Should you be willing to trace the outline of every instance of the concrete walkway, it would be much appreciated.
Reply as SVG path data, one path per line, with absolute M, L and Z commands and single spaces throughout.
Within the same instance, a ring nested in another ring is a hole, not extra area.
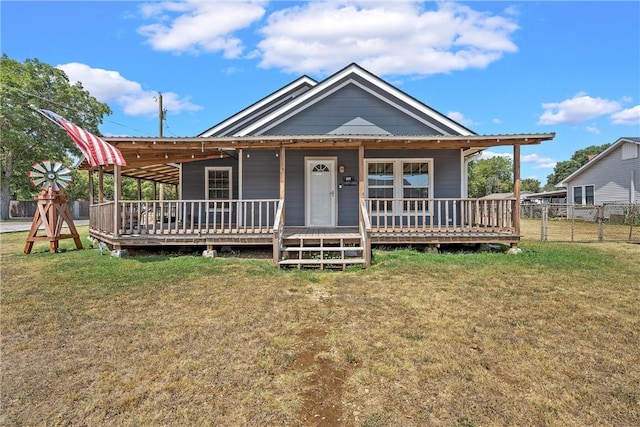
M 23 231 L 29 231 L 32 223 L 32 218 L 17 218 L 19 219 L 4 220 L 0 221 L 0 233 L 5 233 Z M 85 226 L 89 224 L 89 219 L 80 219 L 78 220 L 74 220 L 74 225 L 77 227 Z M 40 228 L 42 229 L 45 227 L 41 226 Z M 62 227 L 65 228 L 66 224 Z

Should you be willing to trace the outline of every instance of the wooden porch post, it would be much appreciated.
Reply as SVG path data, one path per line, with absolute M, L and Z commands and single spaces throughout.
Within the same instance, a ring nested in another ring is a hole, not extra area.
M 359 156 L 358 160 L 359 168 L 358 187 L 359 201 L 364 199 L 365 193 L 364 195 L 365 183 L 365 172 L 364 167 L 365 169 L 364 158 L 364 145 L 361 144 L 359 147 L 358 156 Z
M 88 171 L 88 184 L 89 200 L 89 204 L 90 206 L 94 204 L 94 181 L 93 172 L 95 171 L 91 167 Z
M 114 195 L 113 199 L 114 203 L 114 214 L 113 233 L 114 237 L 118 237 L 119 233 L 119 228 L 121 212 L 120 208 L 121 190 L 121 165 L 114 164 L 113 172 L 114 186 Z
M 514 176 L 514 187 L 513 191 L 515 200 L 515 204 L 513 213 L 514 233 L 520 236 L 520 201 L 521 193 L 520 170 L 520 145 L 515 144 L 513 150 L 514 164 L 514 168 L 513 172 Z
M 285 201 L 285 195 L 286 185 L 285 187 L 286 175 L 285 166 L 286 164 L 285 159 L 285 155 L 286 151 L 284 146 L 281 146 L 279 156 L 280 165 L 279 182 L 279 199 Z M 283 226 L 285 223 L 285 211 L 283 208 L 281 219 Z
M 362 206 L 365 196 L 365 181 L 367 174 L 365 170 L 365 152 L 363 143 L 361 143 L 358 148 L 358 201 L 359 223 L 361 230 L 365 235 L 361 236 L 364 244 L 363 253 L 365 267 L 369 267 L 371 264 L 372 253 L 371 248 L 370 231 L 366 225 L 369 218 L 365 218 Z
M 142 200 L 142 188 L 141 179 L 139 178 L 138 177 L 136 181 L 137 187 L 137 200 Z
M 98 170 L 98 203 L 103 203 L 104 201 L 104 173 L 103 168 L 101 165 Z

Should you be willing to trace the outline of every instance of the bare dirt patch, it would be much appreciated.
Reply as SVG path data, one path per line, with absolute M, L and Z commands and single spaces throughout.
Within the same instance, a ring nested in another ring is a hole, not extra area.
M 300 422 L 308 426 L 335 426 L 341 424 L 343 411 L 342 398 L 344 382 L 349 373 L 330 358 L 329 348 L 323 341 L 326 335 L 326 331 L 318 329 L 308 329 L 300 332 L 300 339 L 305 343 L 306 347 L 298 356 L 294 365 L 295 369 L 308 374 L 302 393 L 303 405 L 299 415 Z

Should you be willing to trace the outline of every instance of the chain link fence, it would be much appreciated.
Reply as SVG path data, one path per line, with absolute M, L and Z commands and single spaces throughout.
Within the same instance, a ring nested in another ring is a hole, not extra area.
M 521 234 L 524 239 L 564 242 L 587 242 L 620 241 L 640 243 L 640 204 L 605 204 L 596 206 L 588 205 L 558 204 L 522 204 L 521 209 Z

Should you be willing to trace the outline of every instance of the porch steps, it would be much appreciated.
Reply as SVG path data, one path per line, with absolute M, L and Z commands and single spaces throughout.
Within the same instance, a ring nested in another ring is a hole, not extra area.
M 280 259 L 278 263 L 281 268 L 345 270 L 348 265 L 365 265 L 365 256 L 364 249 L 361 245 L 361 238 L 359 233 L 313 234 L 305 234 L 301 233 L 284 236 L 280 250 Z

